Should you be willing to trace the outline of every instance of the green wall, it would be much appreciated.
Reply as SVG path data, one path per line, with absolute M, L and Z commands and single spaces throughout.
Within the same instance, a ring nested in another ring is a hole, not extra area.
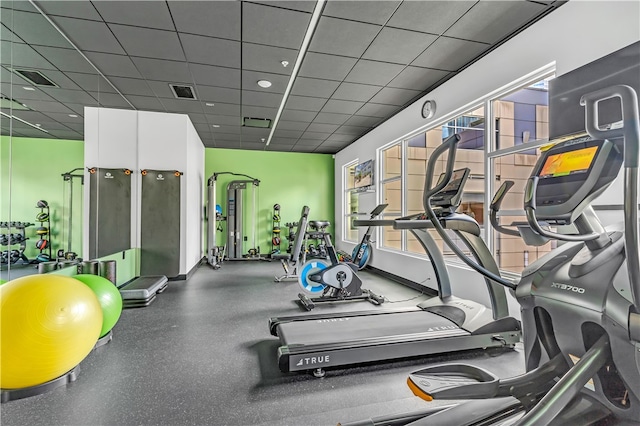
M 205 175 L 207 180 L 215 172 L 231 172 L 245 174 L 261 181 L 256 197 L 258 206 L 257 235 L 256 240 L 262 254 L 268 254 L 271 250 L 273 205 L 277 203 L 281 205 L 281 224 L 283 241 L 287 230 L 285 223 L 299 220 L 303 205 L 310 206 L 310 220 L 334 220 L 334 160 L 330 154 L 318 154 L 273 152 L 208 148 L 205 152 Z M 230 175 L 220 175 L 216 183 L 217 203 L 223 207 L 223 215 L 227 216 L 226 199 L 226 186 L 231 180 L 244 178 Z M 217 232 L 217 239 L 225 242 L 225 233 Z M 251 245 L 249 240 L 245 245 L 243 253 L 247 252 Z M 283 252 L 288 246 L 284 243 L 281 247 Z M 330 233 L 335 234 L 333 229 L 329 228 Z M 251 227 L 250 222 L 246 227 Z
M 35 247 L 36 240 L 40 238 L 35 233 L 35 228 L 40 225 L 35 221 L 35 216 L 40 210 L 36 208 L 36 202 L 41 199 L 47 200 L 51 209 L 51 236 L 53 257 L 59 248 L 67 249 L 68 205 L 68 184 L 64 184 L 61 174 L 84 165 L 84 145 L 82 141 L 25 138 L 2 136 L 0 140 L 0 221 L 18 221 L 35 223 L 37 225 L 27 228 L 26 234 L 30 239 L 27 243 L 25 253 L 31 260 L 40 252 Z M 79 254 L 82 254 L 82 190 L 79 180 L 75 179 L 74 186 L 73 236 L 72 250 Z M 6 250 L 7 246 L 0 246 L 0 250 Z M 11 212 L 9 212 L 9 201 L 11 206 Z
M 278 202 L 281 206 L 281 223 L 283 240 L 286 232 L 285 222 L 298 221 L 303 204 L 310 206 L 310 219 L 334 221 L 334 159 L 328 154 L 290 153 L 207 148 L 205 152 L 205 178 L 210 177 L 215 172 L 227 171 L 249 175 L 261 181 L 256 200 L 258 206 L 256 243 L 264 255 L 271 251 L 273 205 Z M 0 137 L 0 221 L 9 220 L 9 197 L 11 202 L 11 221 L 35 221 L 35 215 L 39 211 L 35 206 L 38 199 L 46 199 L 51 207 L 53 252 L 60 248 L 67 249 L 68 193 L 68 184 L 64 185 L 61 174 L 84 165 L 84 146 L 82 141 Z M 73 251 L 82 254 L 82 192 L 78 180 L 74 180 Z M 217 203 L 221 205 L 226 216 L 226 184 L 237 177 L 222 174 L 217 181 Z M 31 259 L 37 256 L 35 226 L 28 228 L 27 256 Z M 243 252 L 247 252 L 251 245 L 249 240 L 245 245 Z M 224 237 L 225 233 L 218 233 L 219 242 Z M 330 233 L 336 234 L 331 227 Z M 286 249 L 286 243 L 280 249 Z M 244 226 L 251 228 L 250 223 Z

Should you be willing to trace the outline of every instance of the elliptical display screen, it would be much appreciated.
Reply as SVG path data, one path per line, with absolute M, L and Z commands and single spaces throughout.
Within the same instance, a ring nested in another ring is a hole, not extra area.
M 450 182 L 439 192 L 444 193 L 451 193 L 449 192 L 457 193 L 463 185 L 464 179 L 466 181 L 467 169 L 462 169 L 456 170 L 452 172 L 452 176 Z M 439 178 L 439 180 L 444 178 L 444 172 Z
M 464 184 L 465 184 L 470 172 L 470 168 L 462 168 L 452 172 L 451 180 L 449 182 L 443 189 L 432 197 L 431 201 L 431 205 L 435 207 L 450 207 L 459 205 L 462 198 Z M 445 177 L 445 173 L 442 173 L 437 181 L 439 185 Z
M 558 154 L 550 155 L 546 160 L 538 176 L 543 179 L 561 177 L 581 173 L 586 173 L 590 168 L 598 148 L 597 146 L 593 146 L 572 151 L 563 152 Z

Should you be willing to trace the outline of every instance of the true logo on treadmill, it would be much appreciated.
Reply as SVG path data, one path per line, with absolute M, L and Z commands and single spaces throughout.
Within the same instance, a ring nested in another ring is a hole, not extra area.
M 562 290 L 568 291 L 580 294 L 584 294 L 586 290 L 583 288 L 561 283 L 552 282 L 551 287 L 552 288 L 556 288 Z
M 328 323 L 341 322 L 345 322 L 349 320 L 349 318 L 330 318 L 328 319 L 322 319 L 316 320 L 316 323 L 320 324 L 321 323 Z
M 322 364 L 325 364 L 330 362 L 330 355 L 323 355 L 321 356 L 316 356 L 312 357 L 302 358 L 297 362 L 296 366 L 314 366 Z

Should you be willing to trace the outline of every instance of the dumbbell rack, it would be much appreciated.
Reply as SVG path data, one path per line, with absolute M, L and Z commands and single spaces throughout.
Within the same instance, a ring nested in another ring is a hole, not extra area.
M 280 212 L 280 204 L 275 204 L 273 208 L 272 239 L 271 244 L 272 242 L 272 247 L 271 254 L 280 254 L 281 236 L 280 219 L 281 221 Z
M 30 238 L 26 238 L 25 231 L 26 228 L 33 225 L 33 223 L 11 221 L 13 222 L 0 222 L 0 229 L 7 229 L 7 233 L 0 232 L 0 246 L 7 246 L 8 248 L 0 252 L 0 264 L 14 264 L 21 260 L 28 265 L 29 260 L 24 253 L 26 246 L 26 241 Z M 11 249 L 11 247 L 16 245 L 20 245 L 18 249 Z
M 40 253 L 37 258 L 38 261 L 46 261 L 42 256 L 48 256 L 48 260 L 56 260 L 52 258 L 51 230 L 50 221 L 50 209 L 48 205 L 44 206 L 37 206 L 40 210 L 40 214 L 36 216 L 36 220 L 40 223 L 40 227 L 45 227 L 48 231 L 47 233 L 39 234 L 39 240 L 48 240 L 44 248 L 39 250 Z M 46 220 L 39 220 L 40 216 L 45 214 Z M 35 247 L 38 248 L 38 245 Z
M 285 225 L 288 229 L 288 234 L 287 232 L 286 238 L 288 242 L 287 253 L 291 253 L 292 252 L 293 244 L 296 235 L 295 234 L 294 229 L 298 226 L 298 222 L 287 222 L 289 223 L 285 223 Z

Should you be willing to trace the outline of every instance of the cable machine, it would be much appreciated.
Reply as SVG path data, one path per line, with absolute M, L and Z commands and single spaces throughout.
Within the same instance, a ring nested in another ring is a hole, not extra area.
M 83 168 L 76 168 L 68 172 L 62 174 L 63 182 L 68 182 L 69 184 L 68 202 L 67 243 L 66 251 L 63 249 L 59 249 L 57 253 L 57 258 L 64 258 L 71 257 L 75 258 L 76 254 L 72 251 L 73 235 L 74 188 L 73 183 L 74 179 L 79 179 L 80 185 L 84 185 L 84 179 Z M 74 173 L 80 171 L 80 173 L 76 174 Z M 80 193 L 82 196 L 82 191 Z
M 224 260 L 237 260 L 260 259 L 259 246 L 256 245 L 257 207 L 257 200 L 260 180 L 247 175 L 230 172 L 219 172 L 213 174 L 208 180 L 207 207 L 207 261 L 214 269 L 218 269 Z M 219 175 L 229 175 L 247 178 L 233 180 L 227 184 L 226 191 L 227 196 L 226 209 L 226 216 L 223 215 L 222 209 L 218 206 L 216 198 L 216 188 L 217 180 Z M 244 217 L 251 217 L 251 247 L 245 255 L 243 248 L 243 243 L 249 240 L 244 227 Z M 218 246 L 217 232 L 223 231 L 222 222 L 226 222 L 227 226 L 226 233 L 226 243 L 222 246 Z M 250 210 L 246 210 L 246 189 L 251 189 L 251 195 Z

